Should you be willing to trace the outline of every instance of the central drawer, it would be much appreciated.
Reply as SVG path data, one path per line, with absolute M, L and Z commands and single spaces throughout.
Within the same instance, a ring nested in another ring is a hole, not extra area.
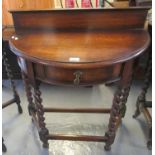
M 34 68 L 36 77 L 40 80 L 43 81 L 54 84 L 67 85 L 90 85 L 102 83 L 113 80 L 119 77 L 121 68 L 121 66 L 122 65 L 118 64 L 114 66 L 106 66 L 105 68 L 87 69 L 79 69 L 81 68 L 75 69 L 62 68 L 50 66 L 39 64 L 34 64 Z

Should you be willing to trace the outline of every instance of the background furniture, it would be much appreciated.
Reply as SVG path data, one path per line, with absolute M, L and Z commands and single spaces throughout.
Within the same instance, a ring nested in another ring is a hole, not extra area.
M 148 109 L 148 108 L 152 108 L 152 101 L 146 101 L 146 97 L 147 91 L 151 82 L 152 78 L 152 40 L 151 43 L 149 47 L 149 55 L 147 64 L 146 68 L 146 72 L 143 84 L 145 85 L 142 88 L 140 95 L 138 96 L 136 106 L 137 108 L 134 115 L 132 116 L 135 118 L 136 118 L 141 114 L 139 113 L 143 113 L 147 121 L 149 130 L 148 139 L 147 145 L 148 149 L 152 149 L 152 117 Z M 151 19 L 150 21 L 149 19 L 149 23 L 148 30 L 151 37 L 152 38 L 152 17 L 150 17 Z M 153 14 L 151 12 L 150 16 Z
M 126 104 L 129 93 L 135 59 L 146 50 L 149 44 L 149 37 L 148 33 L 144 28 L 144 24 L 147 14 L 148 8 L 132 9 L 99 9 L 57 10 L 35 11 L 12 11 L 15 27 L 15 31 L 10 40 L 10 48 L 18 57 L 18 63 L 21 68 L 26 90 L 27 96 L 29 102 L 28 109 L 38 129 L 40 138 L 44 147 L 48 147 L 48 140 L 66 140 L 91 141 L 106 142 L 105 149 L 110 150 L 115 138 L 117 129 L 122 117 L 125 115 Z M 111 108 L 95 109 L 71 109 L 52 108 L 44 107 L 42 103 L 41 92 L 39 87 L 41 82 L 52 84 L 76 86 L 86 86 L 108 82 L 112 82 L 113 81 L 119 81 L 118 88 L 114 96 L 113 103 Z M 108 129 L 104 136 L 72 135 L 58 135 L 50 134 L 46 127 L 44 113 L 47 112 L 65 112 L 88 113 L 110 113 Z M 34 90 L 34 100 L 32 96 L 32 87 Z M 126 42 L 126 44 L 122 44 L 122 40 Z
M 22 109 L 20 105 L 20 99 L 16 89 L 15 82 L 14 84 L 13 78 L 12 71 L 11 71 L 7 56 L 5 51 L 5 47 L 4 46 L 6 45 L 3 44 L 3 63 L 7 73 L 8 78 L 10 79 L 11 85 L 13 91 L 13 95 L 14 95 L 13 99 L 12 99 L 5 103 L 3 103 L 2 108 L 4 108 L 12 104 L 12 103 L 16 103 L 17 104 L 19 113 L 22 113 Z
M 152 0 L 129 0 L 130 6 L 151 6 L 152 8 Z
M 19 95 L 18 95 L 15 84 L 12 78 L 13 78 L 12 72 L 10 68 L 10 65 L 9 65 L 7 56 L 5 50 L 5 46 L 4 42 L 2 42 L 3 48 L 3 64 L 6 70 L 8 78 L 10 79 L 10 81 L 13 93 L 13 99 L 10 100 L 2 104 L 2 107 L 3 109 L 12 104 L 16 103 L 18 108 L 18 111 L 21 115 L 22 111 L 22 108 L 21 108 Z M 2 151 L 5 152 L 6 152 L 7 149 L 4 143 L 4 139 L 2 137 Z
M 151 81 L 151 76 L 152 60 L 151 61 L 152 57 L 150 57 L 149 60 L 147 68 L 146 77 L 145 75 L 144 85 L 140 94 L 138 97 L 136 105 L 137 108 L 135 113 L 133 117 L 135 118 L 139 116 L 141 112 L 143 113 L 147 121 L 149 129 L 148 140 L 147 145 L 148 149 L 152 149 L 152 118 L 149 111 L 148 112 L 148 108 L 152 108 L 152 102 L 150 101 L 146 101 L 146 94 L 149 87 L 149 85 Z

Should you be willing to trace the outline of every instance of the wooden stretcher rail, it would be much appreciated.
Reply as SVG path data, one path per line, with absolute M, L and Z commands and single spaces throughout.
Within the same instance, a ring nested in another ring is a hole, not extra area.
M 11 104 L 16 102 L 16 98 L 14 98 L 10 100 L 4 103 L 3 102 L 2 109 L 10 105 L 11 105 Z
M 104 108 L 100 109 L 95 108 L 97 109 L 70 109 L 72 108 L 66 109 L 68 108 L 64 109 L 65 108 L 61 109 L 63 108 L 44 108 L 44 112 L 56 112 L 71 113 L 110 113 L 111 109 L 102 109 Z
M 46 137 L 48 137 L 48 139 L 57 140 L 64 140 L 79 141 L 91 141 L 102 142 L 106 142 L 107 138 L 106 140 L 106 137 L 102 136 L 96 136 L 82 135 L 75 135 L 77 136 L 73 135 L 58 135 L 60 134 L 56 135 L 54 134 L 50 134 Z
M 145 101 L 144 107 L 148 108 L 152 108 L 152 101 Z
M 150 113 L 147 108 L 144 108 L 143 111 L 145 117 L 147 121 L 147 122 L 149 125 L 152 124 L 152 118 L 150 114 Z

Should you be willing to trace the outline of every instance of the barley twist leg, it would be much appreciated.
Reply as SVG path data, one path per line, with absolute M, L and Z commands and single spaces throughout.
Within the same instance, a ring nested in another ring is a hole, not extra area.
M 29 115 L 31 115 L 31 112 L 36 113 L 36 108 L 34 102 L 33 103 L 32 91 L 31 84 L 30 86 L 29 80 L 25 74 L 25 73 L 22 72 L 22 76 L 24 83 L 26 93 L 28 102 L 29 102 L 28 107 Z
M 112 108 L 111 110 L 110 117 L 109 121 L 108 130 L 105 135 L 105 136 L 107 139 L 105 146 L 105 150 L 107 150 L 107 151 L 111 149 L 111 145 L 112 145 L 115 139 L 117 129 L 122 117 L 124 117 L 126 109 L 126 104 L 130 89 L 131 82 L 132 78 L 132 75 L 133 61 L 129 62 L 127 62 L 124 66 L 122 73 L 122 77 L 120 82 L 119 85 L 118 89 L 115 94 L 113 100 Z
M 39 89 L 39 84 L 36 84 L 35 89 L 34 87 L 35 96 L 36 108 L 37 106 L 36 110 L 37 108 L 37 115 L 39 123 L 40 130 L 39 133 L 40 138 L 43 143 L 43 147 L 46 148 L 48 148 L 49 144 L 48 143 L 48 139 L 47 137 L 49 133 L 48 129 L 46 127 L 44 113 L 43 107 L 42 103 L 41 92 Z
M 7 75 L 10 80 L 12 91 L 13 89 L 14 98 L 18 108 L 18 112 L 21 113 L 23 112 L 22 108 L 20 104 L 20 99 L 16 89 L 15 82 L 14 83 L 12 72 L 10 68 L 10 64 L 9 66 L 7 55 L 5 49 L 3 49 L 3 61 L 7 74 Z

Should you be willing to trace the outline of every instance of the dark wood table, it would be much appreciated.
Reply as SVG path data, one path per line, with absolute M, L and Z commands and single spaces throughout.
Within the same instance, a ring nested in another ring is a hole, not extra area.
M 129 93 L 135 59 L 145 51 L 149 45 L 150 40 L 148 33 L 144 28 L 144 24 L 147 14 L 148 8 L 129 8 L 127 9 L 88 9 L 54 10 L 22 11 L 11 11 L 13 18 L 15 27 L 15 31 L 9 42 L 11 50 L 17 55 L 20 68 L 21 68 L 29 104 L 28 108 L 29 112 L 38 128 L 40 139 L 43 143 L 43 147 L 48 147 L 48 139 L 57 140 L 95 141 L 106 142 L 105 149 L 109 151 L 115 138 L 117 129 L 121 119 L 125 114 L 126 104 Z M 88 86 L 113 81 L 119 81 L 118 89 L 114 96 L 113 103 L 111 108 L 95 109 L 71 109 L 52 108 L 44 107 L 42 102 L 41 93 L 39 87 L 41 82 L 51 84 L 71 86 Z M 72 135 L 58 135 L 50 134 L 48 129 L 46 127 L 44 113 L 46 112 L 56 112 L 95 113 L 110 113 L 108 129 L 104 136 Z M 34 88 L 34 99 L 32 95 L 32 88 Z

